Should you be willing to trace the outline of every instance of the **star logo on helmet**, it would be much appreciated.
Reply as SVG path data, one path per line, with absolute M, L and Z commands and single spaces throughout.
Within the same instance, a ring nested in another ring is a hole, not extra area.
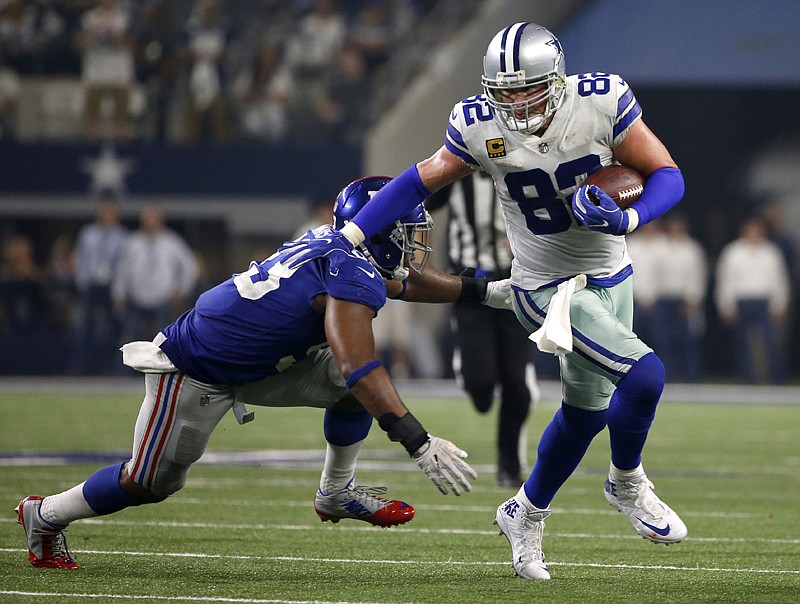
M 561 45 L 558 39 L 554 37 L 553 39 L 545 43 L 548 45 L 552 46 L 556 49 L 559 54 L 563 54 L 563 50 Z

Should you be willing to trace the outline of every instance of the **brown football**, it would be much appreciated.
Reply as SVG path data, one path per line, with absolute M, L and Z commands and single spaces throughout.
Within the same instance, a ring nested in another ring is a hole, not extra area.
M 623 165 L 610 165 L 601 168 L 588 176 L 582 184 L 587 185 L 594 184 L 607 193 L 621 209 L 625 210 L 638 200 L 643 191 L 645 179 L 636 171 Z

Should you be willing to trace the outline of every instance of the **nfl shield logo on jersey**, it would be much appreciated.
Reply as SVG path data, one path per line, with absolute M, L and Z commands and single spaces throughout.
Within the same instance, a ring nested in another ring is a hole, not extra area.
M 543 142 L 539 145 L 538 149 L 540 153 L 545 154 L 549 152 L 549 146 L 547 142 Z

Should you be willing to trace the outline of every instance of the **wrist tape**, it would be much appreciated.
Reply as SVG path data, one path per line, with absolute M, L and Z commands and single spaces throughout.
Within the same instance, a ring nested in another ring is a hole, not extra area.
M 388 434 L 390 440 L 394 442 L 400 442 L 411 456 L 430 438 L 428 434 L 416 418 L 410 412 L 399 418 L 393 413 L 387 413 L 381 416 L 378 421 L 380 428 Z
M 485 300 L 487 291 L 487 280 L 473 277 L 465 276 L 461 275 L 462 289 L 456 302 L 474 302 L 481 303 Z

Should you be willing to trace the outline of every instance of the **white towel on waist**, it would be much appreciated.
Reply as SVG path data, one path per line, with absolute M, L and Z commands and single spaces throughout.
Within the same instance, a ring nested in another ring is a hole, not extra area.
M 572 295 L 586 286 L 587 282 L 586 275 L 580 274 L 558 285 L 557 291 L 551 299 L 545 319 L 541 327 L 528 337 L 536 343 L 539 350 L 543 352 L 554 354 L 558 356 L 563 356 L 573 350 L 570 317 L 570 303 Z
M 145 373 L 168 373 L 177 371 L 177 369 L 164 352 L 160 349 L 156 343 L 145 341 L 138 341 L 124 344 L 120 349 L 123 355 L 123 363 L 128 366 L 138 371 Z

